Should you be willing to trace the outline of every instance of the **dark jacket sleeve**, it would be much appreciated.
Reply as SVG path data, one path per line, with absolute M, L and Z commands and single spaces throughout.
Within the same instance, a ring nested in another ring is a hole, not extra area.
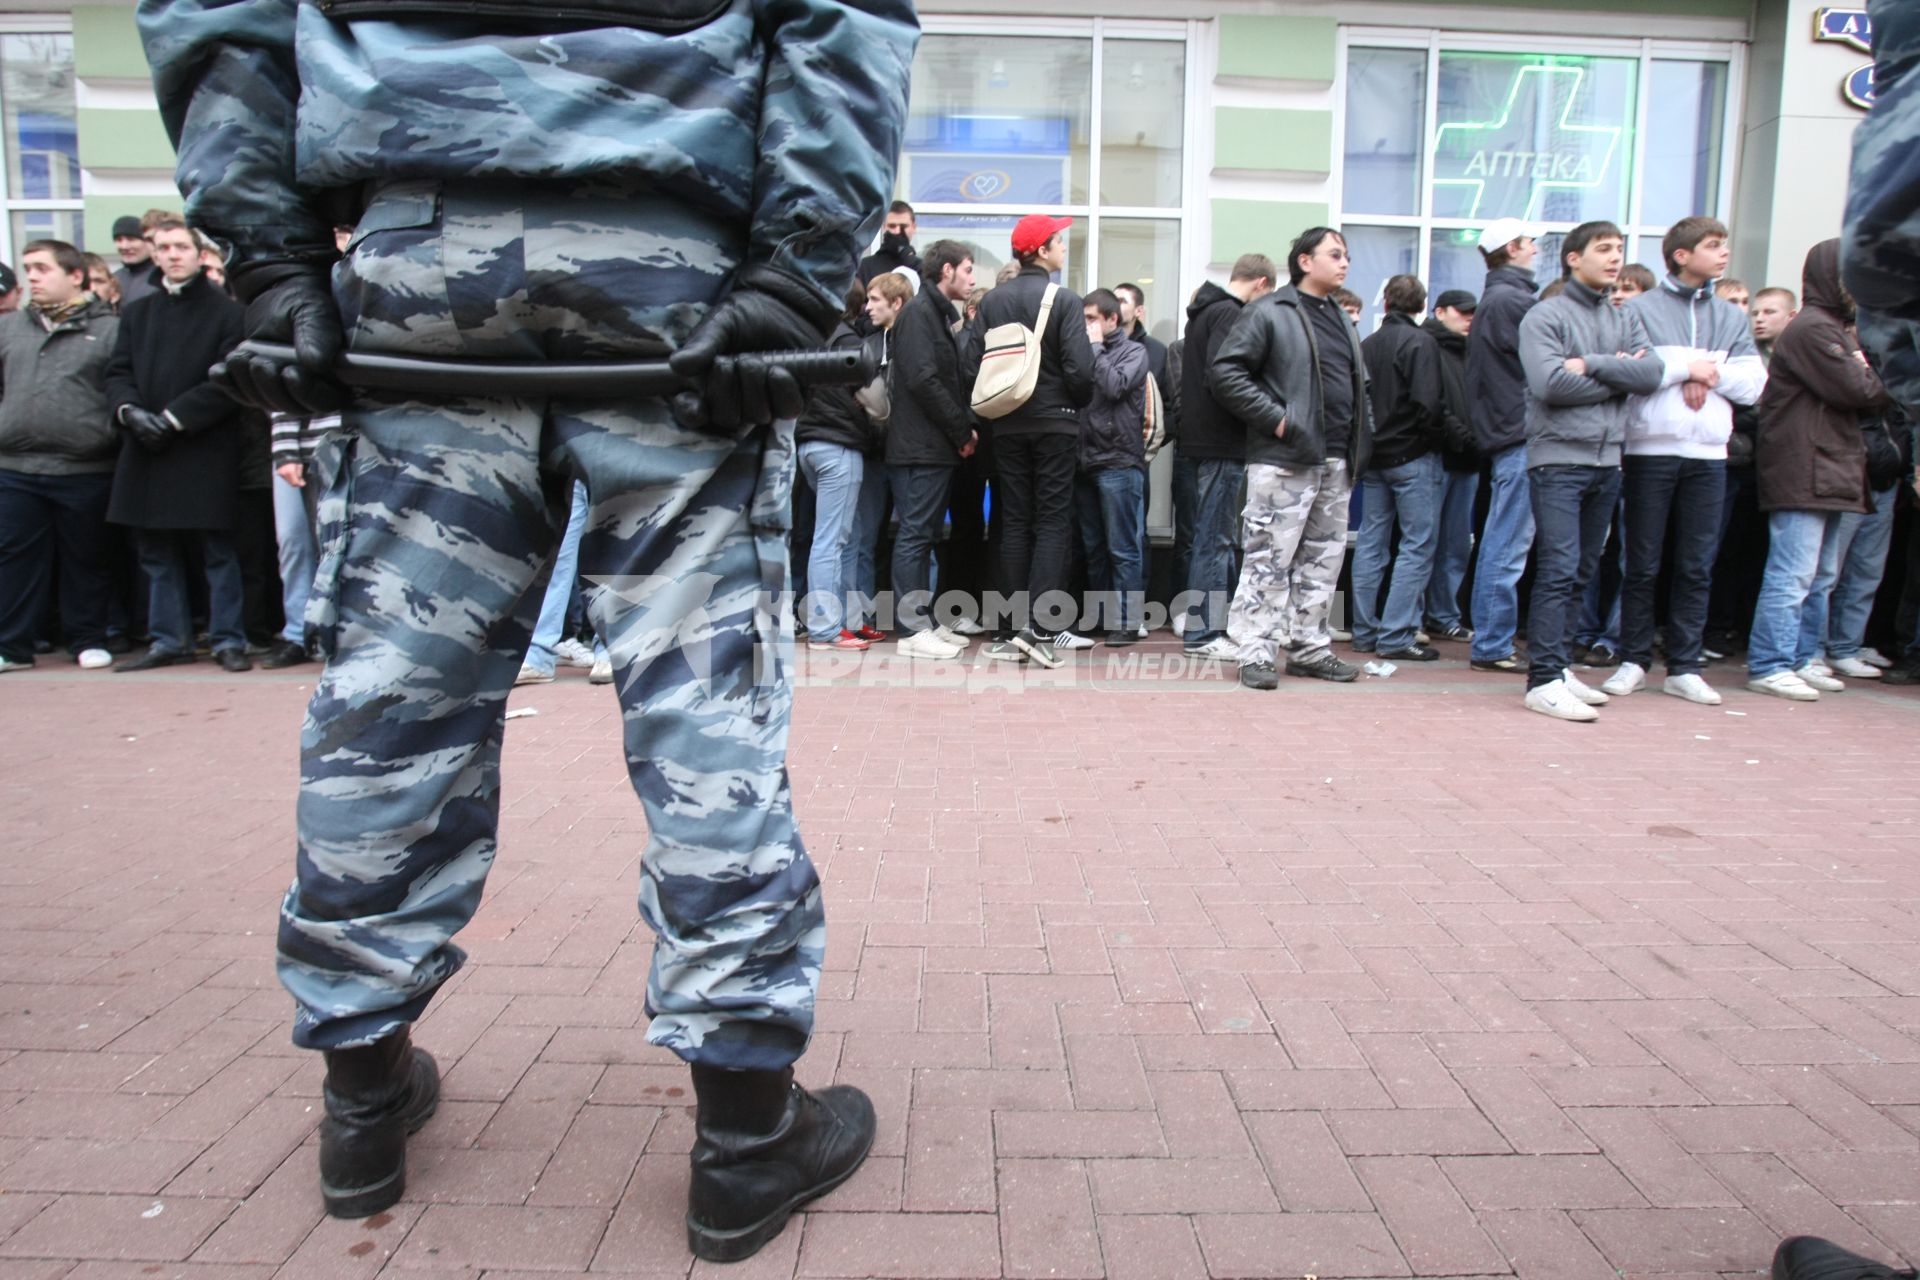
M 1417 429 L 1423 437 L 1436 444 L 1446 443 L 1443 421 L 1445 410 L 1445 396 L 1440 363 L 1442 356 L 1435 342 L 1415 329 L 1412 336 L 1403 343 L 1399 355 L 1400 373 L 1409 403 L 1419 409 L 1421 416 Z
M 165 409 L 187 434 L 196 434 L 232 421 L 239 405 L 211 382 L 204 379 L 171 400 Z M 225 358 L 244 337 L 244 309 L 237 304 L 220 308 L 219 314 L 219 334 L 214 358 L 209 365 Z
M 1063 286 L 1056 294 L 1049 324 L 1058 346 L 1065 390 L 1076 407 L 1084 408 L 1092 402 L 1095 388 L 1093 351 L 1086 336 L 1083 301 Z
M 917 296 L 901 315 L 909 327 L 909 348 L 896 374 L 900 384 L 926 415 L 947 436 L 957 450 L 966 445 L 973 429 L 968 406 L 959 399 L 959 355 L 952 333 L 941 322 L 938 309 L 931 300 Z
M 1183 384 L 1185 357 L 1185 342 L 1183 338 L 1168 345 L 1165 384 L 1162 388 L 1162 397 L 1166 420 L 1162 427 L 1168 440 L 1177 439 L 1177 431 L 1183 400 Z
M 1832 331 L 1826 326 L 1789 327 L 1775 344 L 1774 363 L 1800 381 L 1814 397 L 1829 405 L 1848 410 L 1865 411 L 1883 409 L 1889 402 L 1879 376 L 1853 354 L 1846 344 L 1831 341 Z
M 119 424 L 121 408 L 130 405 L 142 407 L 135 378 L 129 325 L 123 321 L 119 327 L 114 348 L 106 367 L 105 382 L 110 413 L 114 422 Z
M 1215 401 L 1247 427 L 1271 431 L 1286 414 L 1286 404 L 1272 393 L 1261 381 L 1274 335 L 1275 309 L 1270 306 L 1247 306 L 1225 336 L 1211 365 L 1209 382 Z

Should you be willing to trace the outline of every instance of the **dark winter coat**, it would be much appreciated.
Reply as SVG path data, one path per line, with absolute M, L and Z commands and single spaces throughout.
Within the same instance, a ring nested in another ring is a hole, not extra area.
M 106 370 L 116 342 L 119 321 L 109 304 L 95 298 L 75 316 L 49 329 L 32 305 L 0 318 L 0 469 L 44 476 L 112 472 L 119 444 L 106 394 Z
M 1247 428 L 1215 399 L 1209 375 L 1216 354 L 1245 305 L 1235 295 L 1210 281 L 1203 284 L 1187 309 L 1188 321 L 1184 339 L 1186 345 L 1182 363 L 1182 411 L 1177 449 L 1183 459 L 1245 461 Z
M 1433 451 L 1442 444 L 1445 407 L 1440 353 L 1437 343 L 1406 313 L 1388 312 L 1378 329 L 1360 344 L 1370 382 L 1374 423 L 1372 466 L 1382 468 L 1401 466 Z
M 1482 461 L 1474 440 L 1466 381 L 1468 338 L 1451 330 L 1439 320 L 1429 317 L 1420 327 L 1434 338 L 1440 350 L 1444 414 L 1442 460 L 1446 470 L 1454 472 L 1478 472 Z
M 1482 453 L 1489 456 L 1526 441 L 1528 404 L 1526 380 L 1519 353 L 1519 329 L 1522 319 L 1539 301 L 1533 276 L 1525 269 L 1509 266 L 1489 271 L 1468 342 L 1467 386 L 1475 443 Z
M 885 460 L 888 465 L 958 466 L 960 453 L 974 431 L 969 390 L 961 385 L 961 350 L 951 327 L 957 316 L 950 301 L 933 286 L 925 286 L 903 307 L 892 329 L 891 413 L 886 434 Z
M 1123 468 L 1145 468 L 1144 437 L 1146 386 L 1150 371 L 1149 351 L 1141 344 L 1118 330 L 1094 351 L 1095 396 L 1082 419 L 1079 435 L 1078 468 L 1083 471 Z
M 797 443 L 820 442 L 833 443 L 865 453 L 875 451 L 884 439 L 854 398 L 857 387 L 823 386 L 810 392 L 806 410 L 796 423 L 795 436 Z M 849 322 L 844 321 L 835 328 L 827 344 L 830 350 L 858 349 L 863 341 Z M 877 332 L 867 342 L 877 344 L 884 340 Z
M 1211 385 L 1216 402 L 1245 425 L 1246 462 L 1294 469 L 1325 466 L 1328 455 L 1318 340 L 1309 317 L 1304 313 L 1297 290 L 1291 284 L 1244 308 L 1211 363 Z M 1350 477 L 1363 475 L 1370 459 L 1372 426 L 1364 360 L 1357 333 L 1349 326 L 1355 420 L 1349 429 L 1347 456 Z M 1275 428 L 1284 417 L 1286 430 L 1276 439 Z
M 1839 279 L 1839 239 L 1815 244 L 1805 259 L 1801 311 L 1777 339 L 1760 403 L 1755 462 L 1759 504 L 1762 511 L 1795 510 L 1867 513 L 1871 509 L 1866 447 L 1860 427 L 1861 415 L 1882 412 L 1890 402 L 1879 378 L 1858 356 L 1860 348 L 1851 327 L 1852 311 Z
M 172 416 L 179 426 L 178 436 L 164 452 L 155 454 L 129 441 L 120 450 L 107 517 L 114 523 L 149 529 L 227 530 L 233 526 L 243 442 L 239 426 L 240 406 L 208 381 L 208 367 L 224 358 L 243 337 L 243 307 L 200 275 L 175 295 L 163 289 L 137 300 L 122 312 L 117 343 L 107 371 L 108 397 L 117 421 L 121 407 L 132 405 Z
M 1046 332 L 1041 335 L 1041 364 L 1033 396 L 1011 415 L 995 422 L 995 434 L 1035 431 L 1053 431 L 1076 435 L 1081 412 L 1093 399 L 1093 354 L 1086 336 L 1083 299 L 1063 286 L 1056 293 Z M 1009 281 L 990 290 L 979 307 L 979 325 L 982 332 L 1006 323 L 1017 322 L 1034 327 L 1049 278 L 1038 265 L 1028 265 Z

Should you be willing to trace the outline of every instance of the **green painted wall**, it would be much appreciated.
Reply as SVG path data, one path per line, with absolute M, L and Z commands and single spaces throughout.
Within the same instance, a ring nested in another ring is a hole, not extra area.
M 77 114 L 79 156 L 83 166 L 90 169 L 171 169 L 174 157 L 172 147 L 157 111 L 81 108 Z
M 177 194 L 170 198 L 165 196 L 88 196 L 84 203 L 84 229 L 86 244 L 89 249 L 113 261 L 112 223 L 119 217 L 129 215 L 137 217 L 154 208 L 179 209 L 181 203 Z
M 1292 172 L 1322 174 L 1332 172 L 1333 118 L 1331 110 L 1219 107 L 1215 111 L 1215 169 Z
M 150 73 L 135 23 L 133 5 L 82 5 L 73 7 L 72 15 L 77 77 L 84 79 L 127 79 L 150 80 Z
M 1215 198 L 1212 202 L 1211 262 L 1223 264 L 1229 263 L 1242 254 L 1252 252 L 1265 253 L 1278 261 L 1284 257 L 1287 245 L 1302 231 L 1310 227 L 1328 224 L 1330 214 L 1327 205 L 1318 203 Z
M 1220 16 L 1218 76 L 1331 84 L 1335 78 L 1337 22 L 1330 18 L 1285 17 L 1261 15 L 1227 14 Z

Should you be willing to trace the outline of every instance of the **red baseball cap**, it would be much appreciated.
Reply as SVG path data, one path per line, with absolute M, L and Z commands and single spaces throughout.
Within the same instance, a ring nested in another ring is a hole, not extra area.
M 1018 221 L 1011 234 L 1011 247 L 1016 254 L 1027 254 L 1038 250 L 1057 233 L 1072 225 L 1071 217 L 1058 217 L 1036 213 L 1024 216 Z

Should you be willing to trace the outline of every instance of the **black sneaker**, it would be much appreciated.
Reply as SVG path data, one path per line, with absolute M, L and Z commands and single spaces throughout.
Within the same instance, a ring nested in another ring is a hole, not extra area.
M 280 638 L 268 651 L 262 659 L 259 665 L 266 669 L 280 669 L 309 662 L 312 660 L 303 645 Z
M 1602 642 L 1588 648 L 1582 660 L 1585 665 L 1597 668 L 1609 668 L 1619 666 L 1620 659 L 1616 651 Z
M 1771 1267 L 1772 1280 L 1912 1280 L 1916 1273 L 1912 1271 L 1899 1271 L 1847 1250 L 1826 1240 L 1809 1236 L 1796 1236 L 1784 1240 L 1777 1248 Z
M 1905 659 L 1884 670 L 1879 683 L 1884 686 L 1908 686 L 1920 684 L 1920 656 Z
M 1355 681 L 1361 673 L 1361 669 L 1340 659 L 1328 651 L 1319 658 L 1309 662 L 1301 662 L 1290 657 L 1285 664 L 1285 672 L 1290 676 L 1313 678 L 1342 683 Z
M 1241 664 L 1239 671 L 1239 681 L 1245 687 L 1253 690 L 1270 691 L 1277 689 L 1279 682 L 1278 673 L 1274 664 L 1267 662 Z
M 1011 641 L 1015 648 L 1024 653 L 1033 661 L 1047 668 L 1056 669 L 1064 665 L 1064 659 L 1059 657 L 1051 638 L 1042 636 L 1028 627 L 1016 634 Z
M 1486 672 L 1513 673 L 1524 671 L 1527 665 L 1517 654 L 1511 652 L 1503 657 L 1491 660 L 1470 659 L 1470 669 Z
M 1472 630 L 1460 624 L 1444 626 L 1428 623 L 1427 630 L 1432 641 L 1471 642 L 1474 634 Z
M 1430 646 L 1417 643 L 1405 648 L 1381 651 L 1379 657 L 1396 661 L 1427 662 L 1438 660 L 1441 655 L 1438 650 Z
M 215 661 L 228 673 L 239 673 L 250 671 L 254 665 L 243 646 L 228 646 L 216 651 L 214 655 Z
M 1106 644 L 1111 647 L 1122 647 L 1138 643 L 1142 637 L 1135 630 L 1125 629 L 1116 629 L 1108 632 L 1104 638 Z

